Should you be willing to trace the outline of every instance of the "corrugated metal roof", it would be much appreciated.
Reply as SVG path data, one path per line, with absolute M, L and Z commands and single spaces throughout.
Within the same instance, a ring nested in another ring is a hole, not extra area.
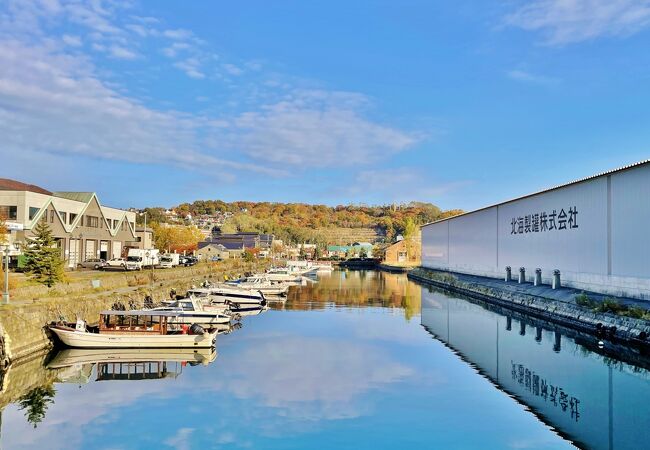
M 478 212 L 484 210 L 516 201 L 566 187 L 601 177 L 624 171 L 644 165 L 650 164 L 650 159 L 646 159 L 638 162 L 603 172 L 549 188 L 519 197 L 493 204 L 454 216 L 442 219 L 421 225 L 423 227 L 437 223 L 444 222 L 451 219 Z
M 52 194 L 57 197 L 65 198 L 70 200 L 77 201 L 85 203 L 88 203 L 91 199 L 94 193 L 92 192 L 56 192 Z

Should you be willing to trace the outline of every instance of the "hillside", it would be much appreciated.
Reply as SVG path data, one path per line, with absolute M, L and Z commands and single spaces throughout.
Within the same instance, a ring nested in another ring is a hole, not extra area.
M 184 218 L 191 216 L 194 220 L 201 219 L 203 223 L 211 224 L 212 220 L 221 227 L 223 232 L 252 231 L 275 234 L 278 238 L 288 242 L 311 242 L 323 244 L 336 244 L 363 241 L 375 242 L 390 241 L 398 234 L 402 234 L 409 228 L 461 213 L 460 210 L 443 211 L 431 203 L 412 202 L 407 204 L 370 206 L 364 205 L 346 205 L 332 206 L 297 203 L 239 202 L 228 203 L 218 200 L 199 200 L 192 203 L 184 203 L 173 208 L 174 215 L 165 214 L 164 208 L 146 208 L 149 218 L 154 222 L 165 222 L 177 217 Z

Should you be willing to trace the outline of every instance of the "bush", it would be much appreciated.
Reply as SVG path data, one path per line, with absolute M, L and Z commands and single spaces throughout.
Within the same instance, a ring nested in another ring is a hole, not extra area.
M 608 312 L 616 314 L 620 314 L 626 311 L 627 307 L 621 304 L 615 300 L 610 298 L 606 298 L 602 303 L 598 305 L 595 309 L 596 312 L 601 312 L 605 313 Z
M 578 305 L 592 309 L 597 307 L 598 303 L 591 299 L 586 293 L 582 292 L 581 294 L 577 295 L 576 294 L 575 300 Z

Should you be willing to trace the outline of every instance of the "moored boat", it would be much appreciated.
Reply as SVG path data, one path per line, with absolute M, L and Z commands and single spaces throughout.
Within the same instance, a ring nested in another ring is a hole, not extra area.
M 187 297 L 195 297 L 201 300 L 206 311 L 209 311 L 208 305 L 230 305 L 236 307 L 249 306 L 253 305 L 257 307 L 266 305 L 266 300 L 263 293 L 252 289 L 247 289 L 233 286 L 223 285 L 191 289 L 187 291 Z
M 61 322 L 48 326 L 64 345 L 75 348 L 210 348 L 215 345 L 217 330 L 207 329 L 194 325 L 187 330 L 169 323 L 169 319 L 177 316 L 177 312 L 135 311 L 104 311 L 100 313 L 99 323 L 97 327 L 88 327 L 84 321 L 78 320 L 75 327 Z
M 224 308 L 208 310 L 204 307 L 199 298 L 189 297 L 169 302 L 164 306 L 142 311 L 161 312 L 169 312 L 178 313 L 174 316 L 168 318 L 168 323 L 178 325 L 190 325 L 196 323 L 203 326 L 212 326 L 225 324 L 229 324 L 234 317 L 228 307 Z

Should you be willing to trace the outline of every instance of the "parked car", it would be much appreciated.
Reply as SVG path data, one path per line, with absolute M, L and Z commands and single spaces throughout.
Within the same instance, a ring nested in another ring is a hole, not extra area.
M 127 259 L 119 257 L 121 258 L 113 258 L 107 261 L 106 264 L 105 268 L 113 267 L 117 267 L 125 269 L 126 267 L 126 260 Z
M 102 259 L 92 258 L 77 264 L 78 269 L 79 268 L 86 268 L 98 270 L 106 266 L 106 261 Z
M 186 256 L 183 264 L 185 266 L 192 266 L 198 263 L 198 259 L 196 257 L 192 256 Z

